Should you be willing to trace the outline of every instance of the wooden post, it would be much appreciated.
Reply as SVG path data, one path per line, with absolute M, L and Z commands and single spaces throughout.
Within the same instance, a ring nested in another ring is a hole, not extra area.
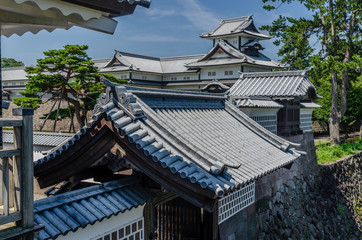
M 8 214 L 9 216 L 9 168 L 8 157 L 6 157 L 2 158 L 3 173 L 2 178 L 3 186 L 2 184 L 2 189 L 3 207 L 3 215 L 7 216 Z
M 17 108 L 13 110 L 13 115 L 23 117 L 23 125 L 21 134 L 22 136 L 21 145 L 22 143 L 21 154 L 21 201 L 22 225 L 23 229 L 30 228 L 34 226 L 34 220 L 33 211 L 34 207 L 33 196 L 33 171 L 34 173 L 33 164 L 33 118 L 34 110 L 29 108 Z
M 0 22 L 0 118 L 2 118 L 2 108 L 3 104 L 2 103 L 3 95 L 2 72 L 2 67 L 1 60 L 2 56 L 1 51 L 1 45 L 2 27 Z M 3 147 L 3 130 L 1 126 L 0 128 L 0 149 L 4 148 Z
M 14 159 L 13 171 L 14 175 L 14 183 L 15 193 L 14 197 L 15 199 L 14 206 L 14 210 L 19 212 L 20 208 L 20 199 L 21 175 L 21 156 L 15 156 Z M 14 148 L 20 150 L 21 150 L 22 146 L 22 127 L 14 127 Z
M 213 234 L 212 239 L 215 240 L 219 240 L 218 222 L 218 200 L 215 205 L 214 210 L 212 215 L 213 225 Z

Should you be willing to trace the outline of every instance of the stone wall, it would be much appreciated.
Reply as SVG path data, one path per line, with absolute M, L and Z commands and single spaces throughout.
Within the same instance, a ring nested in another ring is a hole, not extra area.
M 318 166 L 315 153 L 314 138 L 313 133 L 303 133 L 305 134 L 290 137 L 286 140 L 301 144 L 300 150 L 305 151 L 306 155 L 302 156 L 291 165 L 285 168 L 282 168 L 257 180 L 255 184 L 255 203 L 243 210 L 233 216 L 219 226 L 220 239 L 235 240 L 239 239 L 252 240 L 262 236 L 260 234 L 264 228 L 272 228 L 275 226 L 273 225 L 260 224 L 262 218 L 267 214 L 262 214 L 268 210 L 270 200 L 272 199 L 274 195 L 278 193 L 283 186 L 292 180 L 300 178 L 304 176 L 313 176 L 318 171 Z
M 49 112 L 54 104 L 54 101 L 50 101 L 46 103 L 45 103 L 39 108 L 34 111 L 34 130 L 40 130 L 40 127 L 43 125 L 44 119 L 39 119 Z M 69 118 L 65 119 L 57 122 L 56 128 L 56 132 L 62 131 L 63 132 L 68 132 L 70 127 L 71 122 Z M 3 117 L 6 118 L 13 118 L 12 114 L 12 110 L 13 108 L 17 108 L 18 106 L 11 102 L 10 105 L 9 109 L 3 109 Z M 47 120 L 47 121 L 43 129 L 43 131 L 51 131 L 53 130 L 54 122 L 53 120 Z M 79 126 L 75 118 L 74 117 L 75 132 L 79 131 Z M 61 107 L 65 108 L 67 107 L 67 103 L 66 102 L 62 102 Z M 57 109 L 58 105 L 58 103 L 57 103 L 53 110 Z
M 361 223 L 362 213 L 362 191 L 361 187 L 362 181 L 362 168 L 361 151 L 359 154 L 330 165 L 318 167 L 319 171 L 317 174 L 306 174 L 296 175 L 278 188 L 273 190 L 271 195 L 262 197 L 256 202 L 257 216 L 257 230 L 258 234 L 257 239 L 362 239 L 362 227 Z

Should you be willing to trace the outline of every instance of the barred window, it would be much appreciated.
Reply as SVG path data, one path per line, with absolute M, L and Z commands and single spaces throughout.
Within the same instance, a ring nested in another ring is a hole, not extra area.
M 227 70 L 229 71 L 225 71 L 224 73 L 227 77 L 229 75 L 233 75 L 233 71 L 231 70 Z
M 236 191 L 218 200 L 218 222 L 219 224 L 231 217 L 252 204 L 255 200 L 255 182 L 252 182 Z
M 134 221 L 120 227 L 121 228 L 114 229 L 97 237 L 92 239 L 93 240 L 144 240 L 144 219 L 143 217 Z
M 261 115 L 259 116 L 251 116 L 252 119 L 265 128 L 271 132 L 275 134 L 277 133 L 277 116 L 273 115 Z

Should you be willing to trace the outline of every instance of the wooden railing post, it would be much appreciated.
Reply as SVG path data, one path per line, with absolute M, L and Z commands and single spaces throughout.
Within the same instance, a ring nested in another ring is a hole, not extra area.
M 33 211 L 34 207 L 33 196 L 33 140 L 33 120 L 34 110 L 29 108 L 17 108 L 13 110 L 13 115 L 23 117 L 23 125 L 21 133 L 22 137 L 21 150 L 21 178 L 20 182 L 21 186 L 20 188 L 21 190 L 20 197 L 21 201 L 22 225 L 23 229 L 30 228 L 34 226 L 34 218 Z

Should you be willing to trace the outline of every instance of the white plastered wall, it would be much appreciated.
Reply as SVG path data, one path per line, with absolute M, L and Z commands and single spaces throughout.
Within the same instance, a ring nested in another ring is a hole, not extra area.
M 300 111 L 300 127 L 303 131 L 304 132 L 312 132 L 312 113 L 315 108 L 301 108 Z

